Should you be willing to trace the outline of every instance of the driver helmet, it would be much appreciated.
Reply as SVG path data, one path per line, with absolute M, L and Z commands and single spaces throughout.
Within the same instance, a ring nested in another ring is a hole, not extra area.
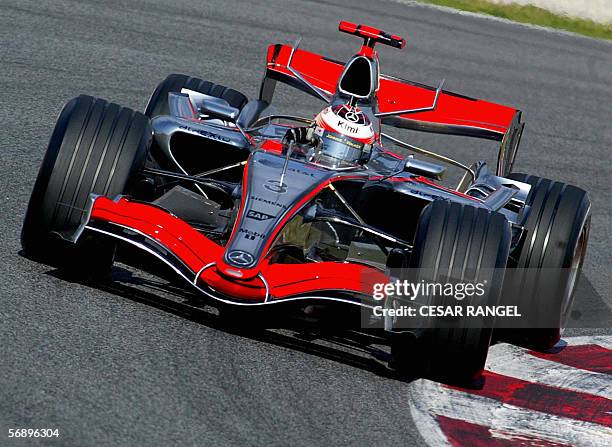
M 369 118 L 358 107 L 346 104 L 327 107 L 315 117 L 314 134 L 319 138 L 311 161 L 334 169 L 352 167 L 365 163 L 370 157 L 371 147 L 375 140 L 375 134 Z

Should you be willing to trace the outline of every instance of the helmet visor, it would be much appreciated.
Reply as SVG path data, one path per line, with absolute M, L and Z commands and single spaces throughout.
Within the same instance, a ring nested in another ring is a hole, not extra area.
M 313 162 L 332 168 L 340 168 L 353 167 L 359 165 L 363 155 L 365 143 L 347 137 L 340 134 L 325 130 L 320 137 L 320 142 L 312 159 Z

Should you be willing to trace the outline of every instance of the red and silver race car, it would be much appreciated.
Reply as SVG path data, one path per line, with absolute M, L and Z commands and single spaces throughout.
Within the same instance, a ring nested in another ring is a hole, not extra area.
M 289 303 L 316 308 L 359 306 L 371 314 L 361 326 L 382 327 L 391 341 L 393 367 L 403 371 L 415 363 L 426 365 L 430 373 L 469 381 L 482 370 L 493 331 L 491 323 L 475 326 L 460 318 L 431 318 L 425 327 L 404 329 L 386 314 L 378 323 L 371 310 L 382 304 L 373 289 L 398 279 L 394 271 L 419 271 L 418 281 L 466 281 L 488 284 L 487 292 L 462 301 L 473 306 L 507 303 L 534 307 L 552 318 L 545 328 L 507 331 L 512 337 L 545 348 L 557 342 L 568 312 L 585 251 L 590 224 L 590 201 L 584 190 L 555 181 L 512 172 L 523 127 L 519 110 L 428 86 L 380 73 L 376 44 L 404 48 L 404 38 L 367 26 L 341 22 L 339 30 L 364 40 L 359 52 L 343 63 L 288 45 L 278 44 L 268 47 L 264 77 L 258 99 L 249 100 L 237 90 L 183 75 L 170 75 L 154 90 L 144 114 L 87 95 L 71 100 L 60 113 L 32 193 L 22 231 L 22 244 L 25 255 L 87 278 L 108 277 L 117 244 L 132 246 L 161 261 L 205 298 L 244 312 Z M 492 171 L 483 161 L 468 165 L 385 134 L 384 126 L 500 141 L 497 165 Z M 270 107 L 277 81 L 299 89 L 325 102 L 315 119 L 274 113 Z M 557 271 L 552 281 L 504 279 L 506 270 Z M 457 187 L 443 186 L 440 182 L 448 166 L 464 171 Z M 408 155 L 391 152 L 396 146 Z M 426 304 L 438 304 L 433 297 Z

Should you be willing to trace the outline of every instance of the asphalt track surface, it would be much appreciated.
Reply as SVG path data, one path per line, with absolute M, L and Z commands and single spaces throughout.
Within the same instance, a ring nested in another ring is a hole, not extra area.
M 142 110 L 154 86 L 169 73 L 183 72 L 232 86 L 254 98 L 262 75 L 267 44 L 291 41 L 302 34 L 303 47 L 345 60 L 357 47 L 359 40 L 336 32 L 338 19 L 370 24 L 409 38 L 406 50 L 380 49 L 383 71 L 431 84 L 444 77 L 450 90 L 522 108 L 527 122 L 517 169 L 575 184 L 590 190 L 593 203 L 593 225 L 585 273 L 595 291 L 604 298 L 611 292 L 611 239 L 612 47 L 609 43 L 444 12 L 427 7 L 386 2 L 342 1 L 336 3 L 254 0 L 239 4 L 225 1 L 51 1 L 1 0 L 0 5 L 0 241 L 0 445 L 33 445 L 43 441 L 8 441 L 8 428 L 60 428 L 61 438 L 48 443 L 67 446 L 108 445 L 425 445 L 408 403 L 418 395 L 413 385 L 387 377 L 369 355 L 330 342 L 312 343 L 278 334 L 253 338 L 229 333 L 208 320 L 163 305 L 167 293 L 156 291 L 146 275 L 120 268 L 114 274 L 120 282 L 115 291 L 67 282 L 50 269 L 21 257 L 18 237 L 27 200 L 57 114 L 67 100 L 83 92 Z M 413 142 L 437 147 L 471 161 L 496 147 L 489 142 L 403 134 Z M 314 113 L 314 103 L 281 91 L 280 108 L 292 106 L 296 113 Z M 593 335 L 610 330 L 574 330 L 567 335 Z

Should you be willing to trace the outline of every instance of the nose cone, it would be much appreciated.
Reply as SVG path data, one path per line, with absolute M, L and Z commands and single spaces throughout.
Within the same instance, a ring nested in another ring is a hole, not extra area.
M 264 151 L 256 151 L 250 157 L 245 169 L 240 210 L 224 252 L 217 264 L 219 271 L 229 277 L 238 278 L 243 280 L 253 278 L 258 275 L 262 261 L 268 253 L 274 241 L 287 222 L 327 183 L 333 172 L 291 159 L 287 160 L 282 156 Z
M 270 292 L 268 284 L 261 274 L 257 273 L 251 277 L 251 271 L 235 269 L 222 262 L 202 272 L 198 280 L 198 285 L 210 288 L 213 293 L 225 295 L 232 300 L 259 301 L 267 300 L 270 296 Z M 232 276 L 232 271 L 243 273 L 250 278 Z

